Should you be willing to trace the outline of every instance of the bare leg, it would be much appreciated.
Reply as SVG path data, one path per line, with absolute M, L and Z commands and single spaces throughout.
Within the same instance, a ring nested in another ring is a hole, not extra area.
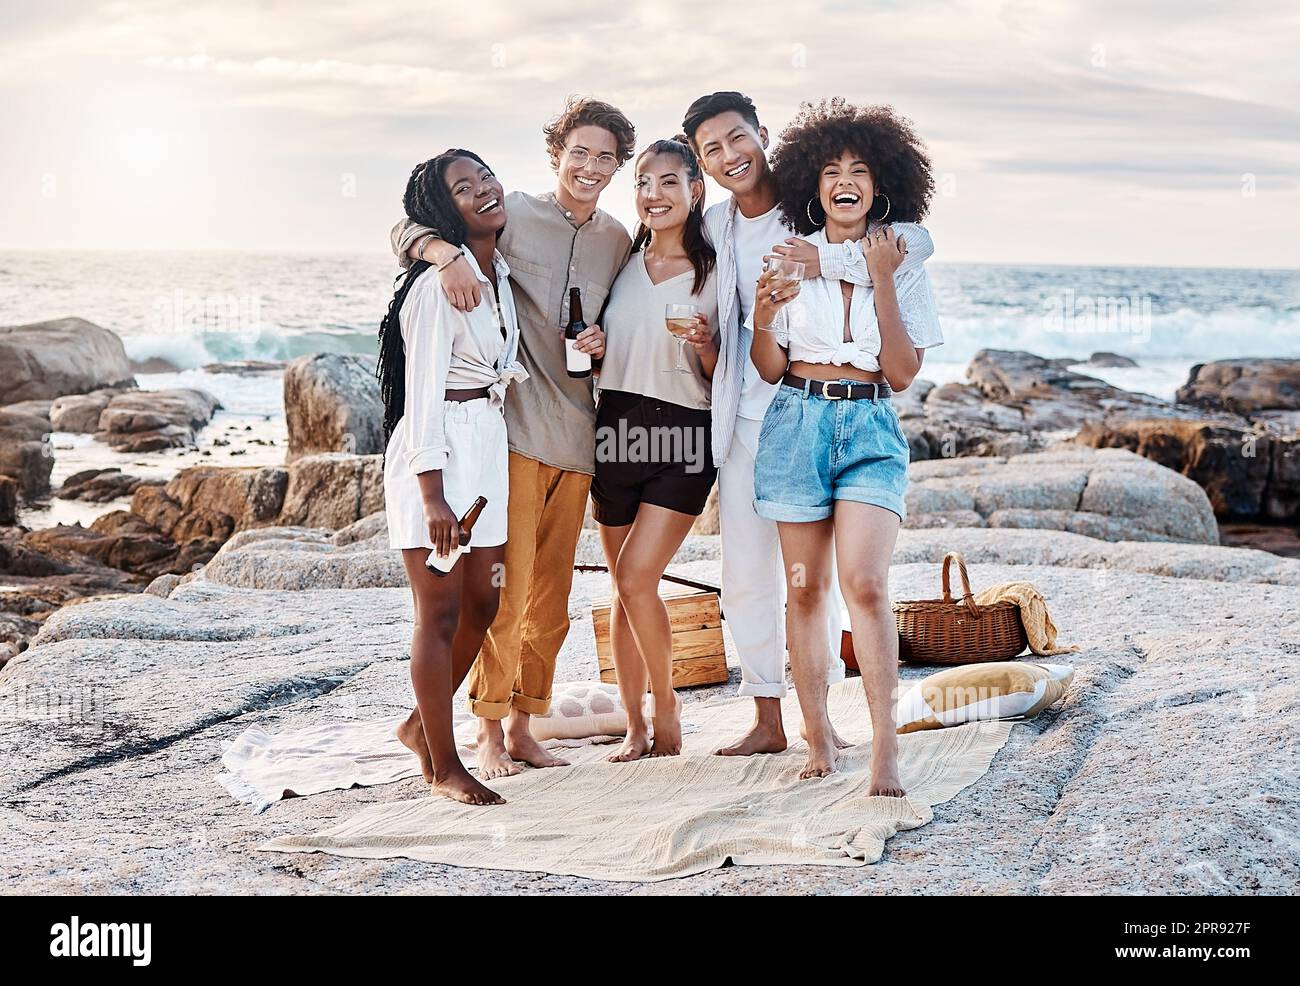
M 410 671 L 426 745 L 432 767 L 431 793 L 472 805 L 502 804 L 505 800 L 471 776 L 458 758 L 452 728 L 453 642 L 458 633 L 463 608 L 471 613 L 465 620 L 470 625 L 488 608 L 487 599 L 498 591 L 489 583 L 486 587 L 471 572 L 472 566 L 460 563 L 444 578 L 435 577 L 425 566 L 428 549 L 406 549 L 401 552 L 415 601 L 415 623 L 411 648 Z M 480 643 L 491 617 L 477 630 Z
M 463 578 L 484 590 L 473 597 L 467 595 L 462 605 L 461 617 L 452 649 L 453 693 L 458 689 L 470 670 L 482 647 L 486 633 L 497 613 L 500 599 L 500 575 L 504 567 L 505 546 L 486 548 L 476 548 L 461 558 L 456 567 L 466 569 Z M 501 721 L 479 718 L 476 736 L 479 778 L 491 779 L 518 774 L 522 768 L 511 760 L 506 751 Z
M 749 731 L 733 744 L 714 751 L 717 756 L 748 756 L 758 754 L 783 752 L 788 746 L 783 724 L 780 698 L 755 697 L 755 720 Z
M 873 734 L 869 796 L 905 797 L 898 771 L 898 742 L 895 719 L 895 709 L 898 674 L 897 633 L 889 602 L 888 572 L 900 522 L 893 512 L 873 505 L 841 500 L 836 502 L 834 522 L 840 584 L 850 615 L 855 651 L 869 708 Z
M 510 714 L 506 721 L 504 737 L 506 752 L 513 761 L 527 763 L 536 768 L 567 766 L 569 762 L 553 755 L 542 747 L 531 733 L 530 714 L 512 706 Z
M 485 592 L 465 603 L 451 646 L 451 692 L 454 696 L 471 668 L 484 640 L 484 619 L 490 627 L 500 598 L 498 592 Z M 495 719 L 479 719 L 478 724 L 478 774 L 487 779 L 502 777 L 519 773 L 520 768 L 507 754 L 500 722 Z M 507 550 L 503 548 L 478 548 L 462 556 L 456 568 L 464 568 L 466 578 L 486 589 L 500 582 L 494 579 L 499 573 Z M 433 783 L 433 765 L 420 720 L 420 705 L 416 707 L 398 729 L 398 739 L 420 757 L 420 770 L 426 782 Z
M 654 703 L 654 732 L 650 756 L 671 756 L 681 752 L 680 702 L 672 687 L 672 634 L 666 607 L 658 594 L 658 584 L 667 566 L 694 522 L 693 516 L 643 502 L 617 557 L 614 574 L 616 589 L 643 664 L 649 676 Z
M 649 725 L 644 714 L 644 698 L 648 685 L 646 667 L 638 650 L 613 576 L 622 547 L 633 525 L 611 526 L 600 525 L 599 529 L 602 545 L 611 577 L 612 589 L 610 623 L 611 645 L 620 696 L 626 712 L 628 725 L 624 741 L 618 752 L 607 759 L 611 762 L 625 762 L 637 760 L 649 753 L 651 747 Z
M 519 774 L 523 767 L 512 759 L 507 749 L 502 720 L 479 717 L 476 737 L 478 768 L 479 775 L 485 779 L 492 779 Z
M 396 733 L 398 739 L 417 756 L 425 782 L 432 784 L 435 780 L 432 760 L 424 733 L 418 705 L 416 705 L 403 723 L 398 726 Z
M 830 597 L 833 520 L 829 519 L 802 523 L 778 523 L 787 580 L 787 643 L 792 674 L 803 717 L 803 733 L 808 746 L 808 759 L 800 775 L 802 779 L 826 776 L 834 772 L 837 755 L 834 733 L 827 714 L 826 606 Z

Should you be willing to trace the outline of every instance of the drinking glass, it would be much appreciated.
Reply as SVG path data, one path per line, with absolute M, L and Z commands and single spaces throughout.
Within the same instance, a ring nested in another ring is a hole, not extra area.
M 693 334 L 699 323 L 700 308 L 696 305 L 690 304 L 667 304 L 665 308 L 666 329 L 675 337 L 677 344 L 676 362 L 674 366 L 660 372 L 693 372 L 685 361 L 686 337 Z
M 774 301 L 775 291 L 783 288 L 791 284 L 796 284 L 804 280 L 805 268 L 804 263 L 779 257 L 771 257 L 766 261 L 765 270 L 779 275 L 771 295 Z M 773 326 L 767 326 L 763 329 L 771 330 Z

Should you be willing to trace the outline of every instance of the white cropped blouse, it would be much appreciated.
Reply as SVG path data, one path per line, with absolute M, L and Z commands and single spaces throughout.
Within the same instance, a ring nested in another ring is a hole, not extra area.
M 854 283 L 849 312 L 849 341 L 844 340 L 844 311 L 840 280 L 817 277 L 804 280 L 798 296 L 779 312 L 773 327 L 780 345 L 786 349 L 790 360 L 835 365 L 851 365 L 863 371 L 878 371 L 881 339 L 875 308 L 874 289 L 868 285 Z M 895 272 L 896 292 L 903 325 L 916 348 L 930 348 L 944 343 L 929 275 L 923 265 L 901 267 Z M 827 243 L 824 229 L 819 229 L 805 239 L 820 248 Z M 908 224 L 892 224 L 896 233 L 906 234 Z M 880 227 L 872 223 L 872 233 Z
M 391 439 L 387 454 L 397 457 L 413 475 L 445 467 L 450 451 L 443 428 L 445 390 L 489 387 L 492 406 L 502 407 L 508 384 L 528 378 L 518 359 L 519 330 L 507 264 L 499 252 L 493 253 L 501 315 L 498 321 L 490 283 L 467 246 L 461 250 L 484 287 L 479 307 L 467 313 L 455 309 L 442 290 L 435 267 L 424 271 L 411 287 L 400 312 L 400 325 L 406 352 L 405 409 Z

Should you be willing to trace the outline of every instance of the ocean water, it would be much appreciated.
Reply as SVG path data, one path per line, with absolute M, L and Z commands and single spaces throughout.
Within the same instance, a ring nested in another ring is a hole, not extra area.
M 146 386 L 197 385 L 216 391 L 230 413 L 276 416 L 279 412 L 279 377 L 234 377 L 202 373 L 203 364 L 240 359 L 288 359 L 313 351 L 375 352 L 375 332 L 391 298 L 396 266 L 387 254 L 158 253 L 0 252 L 0 324 L 18 324 L 74 314 L 118 332 L 134 360 L 162 356 L 185 372 L 142 379 Z M 1170 399 L 1196 362 L 1235 357 L 1300 356 L 1300 271 L 932 264 L 931 271 L 946 344 L 928 353 L 922 376 L 940 382 L 962 379 L 967 362 L 981 348 L 1024 349 L 1046 356 L 1085 359 L 1094 351 L 1112 351 L 1137 360 L 1137 368 L 1086 370 L 1116 385 Z

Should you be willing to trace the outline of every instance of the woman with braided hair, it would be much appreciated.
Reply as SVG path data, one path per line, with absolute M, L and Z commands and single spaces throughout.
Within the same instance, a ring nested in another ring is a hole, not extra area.
M 407 216 L 456 248 L 482 283 L 481 301 L 468 312 L 458 310 L 443 293 L 430 263 L 416 262 L 402 276 L 379 333 L 378 369 L 388 441 L 383 472 L 390 547 L 400 549 L 414 598 L 415 617 L 410 666 L 417 706 L 397 734 L 417 755 L 433 793 L 473 805 L 501 804 L 504 800 L 469 774 L 457 756 L 452 727 L 451 700 L 474 660 L 497 611 L 507 529 L 508 453 L 502 402 L 509 382 L 527 377 L 517 360 L 518 330 L 508 268 L 496 245 L 507 218 L 503 188 L 481 158 L 467 150 L 451 149 L 413 169 L 403 200 Z M 462 555 L 452 557 L 461 544 L 459 520 L 479 497 L 487 498 Z

